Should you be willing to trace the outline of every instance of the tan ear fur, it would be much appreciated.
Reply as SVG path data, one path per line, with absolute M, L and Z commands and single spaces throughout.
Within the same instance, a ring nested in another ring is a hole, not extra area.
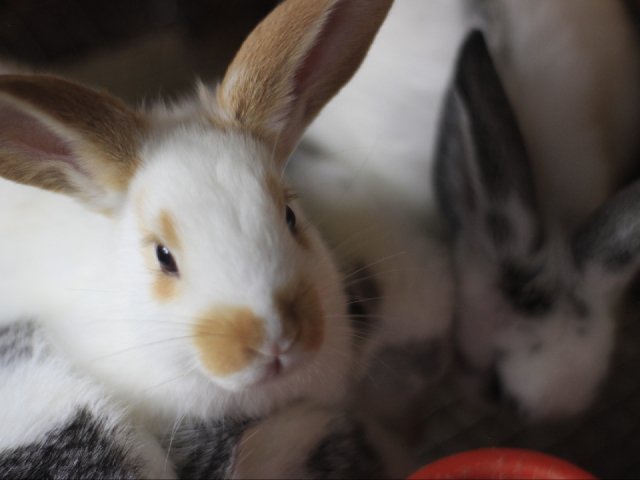
M 30 75 L 0 75 L 0 122 L 3 128 L 0 132 L 0 175 L 10 180 L 54 191 L 79 196 L 88 195 L 81 179 L 86 176 L 100 190 L 121 192 L 125 190 L 139 163 L 137 152 L 138 143 L 145 128 L 143 119 L 129 109 L 120 101 L 108 95 L 52 76 Z
M 217 92 L 217 112 L 228 125 L 244 129 L 273 145 L 276 158 L 282 162 L 292 151 L 305 129 L 323 107 L 355 73 L 365 56 L 392 3 L 392 0 L 286 0 L 277 7 L 247 38 L 229 68 Z

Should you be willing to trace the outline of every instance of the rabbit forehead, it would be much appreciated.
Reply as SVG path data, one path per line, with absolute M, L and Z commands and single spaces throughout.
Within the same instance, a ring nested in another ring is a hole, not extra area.
M 285 188 L 280 171 L 265 158 L 268 154 L 258 144 L 239 136 L 230 139 L 229 135 L 218 132 L 185 131 L 171 136 L 160 146 L 146 155 L 145 164 L 133 185 L 132 197 L 139 203 L 137 207 L 146 221 L 155 221 L 165 211 L 171 212 L 176 229 L 199 237 L 201 232 L 207 236 L 220 234 L 227 228 L 241 227 L 245 230 L 250 230 L 252 226 L 264 228 L 278 211 L 284 215 Z M 223 228 L 226 222 L 229 226 Z
M 177 261 L 183 283 L 202 296 L 204 288 L 211 288 L 206 297 L 216 296 L 214 290 L 223 295 L 234 294 L 242 284 L 243 290 L 268 292 L 267 287 L 275 282 L 285 281 L 294 271 L 300 269 L 302 253 L 286 224 L 284 184 L 276 167 L 264 159 L 265 152 L 249 140 L 229 141 L 228 136 L 215 133 L 188 131 L 170 138 L 159 148 L 147 155 L 144 166 L 134 181 L 131 195 L 137 228 L 145 236 L 170 248 Z M 177 282 L 162 277 L 162 297 L 167 297 L 166 292 L 177 290 L 169 287 Z
M 224 193 L 231 193 L 237 197 L 263 191 L 265 186 L 273 187 L 266 180 L 272 177 L 281 178 L 281 173 L 271 158 L 269 150 L 262 144 L 243 134 L 231 131 L 224 132 L 207 126 L 194 125 L 179 127 L 162 135 L 161 141 L 155 141 L 143 150 L 144 170 L 138 177 L 139 182 L 158 186 L 162 198 L 181 196 L 203 197 L 207 192 L 214 192 L 218 197 Z M 269 190 L 269 192 L 281 194 L 283 189 Z

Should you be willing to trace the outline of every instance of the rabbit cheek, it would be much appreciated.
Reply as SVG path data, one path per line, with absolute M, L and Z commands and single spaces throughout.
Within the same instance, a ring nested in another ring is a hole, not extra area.
M 153 298 L 162 303 L 168 302 L 176 297 L 177 293 L 177 280 L 159 271 L 155 276 L 151 289 Z
M 197 316 L 198 320 L 194 328 L 194 340 L 201 362 L 208 372 L 215 376 L 225 377 L 243 370 L 250 364 L 257 354 L 257 350 L 263 343 L 265 335 L 263 320 L 255 316 L 249 308 L 229 307 L 219 307 Z
M 319 296 L 314 286 L 304 282 L 292 282 L 290 286 L 279 292 L 276 296 L 276 304 L 282 319 L 284 335 L 286 339 L 291 339 L 300 344 L 306 349 L 313 351 L 318 351 L 322 345 L 324 338 L 324 320 Z
M 173 276 L 168 275 L 159 270 L 157 259 L 153 249 L 149 245 L 145 245 L 142 251 L 145 266 L 148 271 L 152 272 L 152 279 L 150 287 L 151 297 L 160 303 L 166 303 L 177 298 L 179 290 L 179 279 Z

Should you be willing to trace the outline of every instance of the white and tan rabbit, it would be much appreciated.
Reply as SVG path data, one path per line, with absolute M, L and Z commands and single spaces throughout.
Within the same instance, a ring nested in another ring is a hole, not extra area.
M 308 124 L 357 69 L 390 6 L 392 0 L 288 0 L 277 7 L 248 37 L 215 92 L 201 86 L 195 96 L 177 105 L 134 111 L 110 96 L 55 77 L 32 75 L 0 75 L 0 237 L 3 243 L 0 258 L 0 310 L 4 324 L 20 317 L 38 318 L 50 339 L 66 351 L 71 360 L 130 406 L 132 415 L 149 425 L 170 426 L 179 416 L 220 418 L 224 415 L 263 415 L 297 398 L 311 398 L 323 405 L 341 402 L 352 378 L 354 355 L 342 278 L 317 232 L 305 219 L 283 178 L 284 163 Z
M 434 174 L 440 207 L 448 220 L 454 243 L 454 259 L 458 286 L 455 337 L 462 373 L 476 389 L 490 399 L 511 407 L 530 420 L 548 419 L 579 413 L 589 406 L 607 372 L 614 341 L 615 325 L 613 311 L 615 296 L 638 268 L 638 225 L 640 221 L 637 183 L 623 190 L 572 228 L 568 226 L 561 232 L 547 224 L 539 200 L 539 191 L 532 168 L 534 162 L 482 34 L 477 31 L 469 36 L 462 49 L 451 89 L 448 94 L 440 131 Z

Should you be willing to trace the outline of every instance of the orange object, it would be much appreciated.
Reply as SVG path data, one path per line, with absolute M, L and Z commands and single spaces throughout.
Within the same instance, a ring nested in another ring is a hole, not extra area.
M 431 463 L 409 476 L 408 480 L 429 479 L 596 479 L 592 475 L 570 463 L 550 455 L 523 449 L 499 448 L 489 448 L 469 451 L 449 456 Z

